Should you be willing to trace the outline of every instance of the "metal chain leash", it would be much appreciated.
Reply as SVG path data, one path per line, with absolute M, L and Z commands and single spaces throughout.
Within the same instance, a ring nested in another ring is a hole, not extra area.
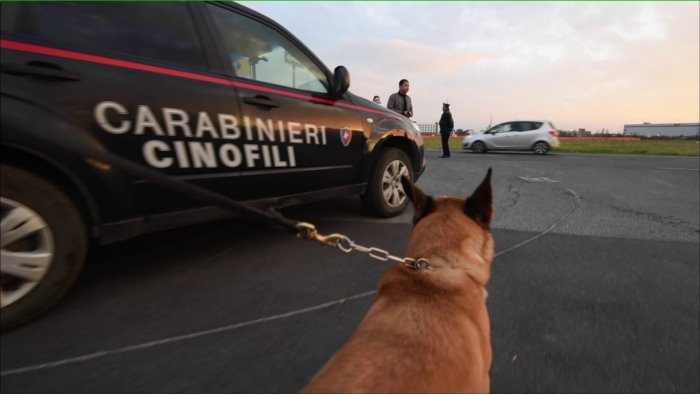
M 357 251 L 362 253 L 366 253 L 372 258 L 381 261 L 393 261 L 415 270 L 422 268 L 433 270 L 427 258 L 420 258 L 416 259 L 407 257 L 402 258 L 392 255 L 387 251 L 374 247 L 367 247 L 357 244 L 343 234 L 335 233 L 327 235 L 321 235 L 313 224 L 305 222 L 299 222 L 297 225 L 297 238 L 317 241 L 323 245 L 337 248 L 346 253 Z

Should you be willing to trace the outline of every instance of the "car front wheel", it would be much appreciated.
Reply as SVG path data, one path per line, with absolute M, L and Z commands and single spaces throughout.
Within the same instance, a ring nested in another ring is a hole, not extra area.
M 538 142 L 533 145 L 533 152 L 536 154 L 541 155 L 546 154 L 549 149 L 549 145 L 545 142 Z
M 486 151 L 486 147 L 484 143 L 480 141 L 476 141 L 472 146 L 472 151 L 476 153 L 485 153 Z
M 413 182 L 413 172 L 411 162 L 406 153 L 397 148 L 388 148 L 383 150 L 372 171 L 366 191 L 362 198 L 363 205 L 369 212 L 377 216 L 384 217 L 392 217 L 402 213 L 408 202 L 407 196 L 401 183 L 401 177 L 406 176 Z
M 36 318 L 58 301 L 74 282 L 83 266 L 87 245 L 86 231 L 81 215 L 71 200 L 55 186 L 30 172 L 12 166 L 2 165 L 1 170 L 2 184 L 0 220 L 1 246 L 0 280 L 1 328 L 3 332 Z

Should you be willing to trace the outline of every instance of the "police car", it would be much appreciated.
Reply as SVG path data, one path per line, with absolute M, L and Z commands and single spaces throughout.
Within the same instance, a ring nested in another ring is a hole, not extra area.
M 93 159 L 53 144 L 52 140 L 92 146 L 183 181 L 259 207 L 287 205 L 340 195 L 358 194 L 369 212 L 385 218 L 401 213 L 408 202 L 398 179 L 404 174 L 415 180 L 424 171 L 423 142 L 417 129 L 404 118 L 349 92 L 349 73 L 341 65 L 332 72 L 292 34 L 269 18 L 234 3 L 166 2 L 142 3 L 66 3 L 4 2 L 0 5 L 2 66 L 1 80 L 2 330 L 12 328 L 42 314 L 68 290 L 82 268 L 89 245 L 113 243 L 148 232 L 220 218 L 231 213 L 201 203 L 189 196 L 179 195 L 147 179 L 127 174 L 108 162 Z

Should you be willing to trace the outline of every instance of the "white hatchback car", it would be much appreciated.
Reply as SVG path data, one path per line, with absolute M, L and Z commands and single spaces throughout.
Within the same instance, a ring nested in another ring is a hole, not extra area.
M 490 129 L 467 136 L 463 139 L 463 148 L 471 150 L 478 153 L 483 153 L 489 150 L 531 150 L 538 154 L 545 154 L 549 149 L 559 147 L 560 143 L 558 138 L 559 133 L 551 122 L 547 121 L 510 121 L 491 127 Z

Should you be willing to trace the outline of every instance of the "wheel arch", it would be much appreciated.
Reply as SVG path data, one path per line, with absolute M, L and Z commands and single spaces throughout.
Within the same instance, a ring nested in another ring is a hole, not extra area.
M 403 151 L 411 161 L 412 169 L 414 174 L 419 173 L 421 164 L 420 159 L 421 156 L 417 146 L 414 142 L 402 136 L 397 136 L 393 135 L 383 139 L 372 149 L 371 158 L 371 165 L 366 167 L 364 175 L 365 179 L 368 177 L 380 156 L 382 151 L 388 148 L 397 148 Z
M 470 149 L 474 150 L 473 149 L 476 144 L 481 144 L 483 147 L 484 148 L 482 152 L 486 152 L 490 149 L 489 148 L 485 141 L 481 139 L 479 139 L 477 140 L 472 142 L 470 146 Z
M 74 203 L 81 215 L 88 230 L 88 237 L 95 240 L 101 236 L 100 226 L 101 220 L 98 209 L 88 190 L 78 178 L 74 176 L 66 169 L 58 163 L 40 153 L 7 144 L 2 144 L 2 164 L 14 166 L 30 172 L 52 184 L 65 193 Z
M 541 140 L 541 139 L 536 141 L 531 145 L 530 150 L 535 152 L 537 154 L 545 154 L 549 152 L 550 149 L 551 151 L 551 144 L 545 140 Z M 539 144 L 545 144 L 546 146 L 546 148 L 544 152 L 542 153 L 538 153 L 535 149 L 535 147 Z

